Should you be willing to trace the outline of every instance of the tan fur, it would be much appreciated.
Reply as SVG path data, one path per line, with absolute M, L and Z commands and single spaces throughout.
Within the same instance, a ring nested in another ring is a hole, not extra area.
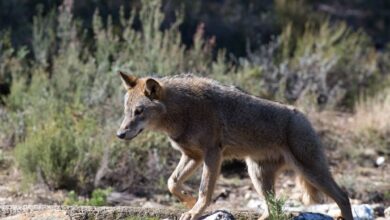
M 210 203 L 212 195 L 219 172 L 222 160 L 226 158 L 236 158 L 246 160 L 249 174 L 257 193 L 264 194 L 267 202 L 270 195 L 274 195 L 274 183 L 277 173 L 285 167 L 294 169 L 301 177 L 303 184 L 307 189 L 306 200 L 319 200 L 319 190 L 335 200 L 342 212 L 343 217 L 348 220 L 353 220 L 348 196 L 341 190 L 332 177 L 319 139 L 311 125 L 304 115 L 292 107 L 261 99 L 243 92 L 234 87 L 224 86 L 213 80 L 189 75 L 182 75 L 174 77 L 156 78 L 138 78 L 121 74 L 122 79 L 127 89 L 125 108 L 125 117 L 118 133 L 118 137 L 129 140 L 145 129 L 163 132 L 169 136 L 175 148 L 181 151 L 182 155 L 179 164 L 168 181 L 168 187 L 171 193 L 192 209 L 182 215 L 181 220 L 197 219 Z M 203 170 L 198 199 L 196 200 L 182 191 L 182 183 L 203 163 Z M 265 219 L 268 215 L 267 211 L 260 219 Z

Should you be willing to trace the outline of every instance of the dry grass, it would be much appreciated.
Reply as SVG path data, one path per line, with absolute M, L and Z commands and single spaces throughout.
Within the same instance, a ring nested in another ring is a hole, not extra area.
M 376 95 L 375 97 L 367 99 L 362 99 L 357 103 L 356 108 L 356 112 L 354 116 L 352 125 L 355 131 L 359 134 L 363 134 L 367 132 L 375 132 L 384 133 L 390 131 L 390 89 L 386 89 L 386 90 Z
M 340 158 L 338 159 L 349 158 L 356 159 L 355 162 L 364 163 L 368 159 L 372 160 L 381 155 L 390 155 L 390 141 L 389 137 L 390 133 L 390 89 L 386 89 L 374 96 L 360 99 L 355 106 L 355 113 L 345 113 L 334 111 L 324 111 L 320 112 L 312 111 L 307 112 L 323 139 L 328 152 L 332 158 Z

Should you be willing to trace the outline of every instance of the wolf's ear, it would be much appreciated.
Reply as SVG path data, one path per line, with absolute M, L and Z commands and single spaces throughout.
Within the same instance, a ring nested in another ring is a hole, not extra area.
M 125 87 L 127 89 L 133 88 L 137 83 L 137 77 L 128 75 L 125 73 L 121 71 L 118 72 Z
M 151 99 L 157 99 L 161 98 L 162 89 L 161 85 L 154 79 L 150 78 L 146 80 L 145 87 L 145 95 Z

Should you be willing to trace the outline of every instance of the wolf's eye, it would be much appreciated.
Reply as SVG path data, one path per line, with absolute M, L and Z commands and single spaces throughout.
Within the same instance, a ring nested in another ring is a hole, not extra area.
M 137 116 L 142 114 L 143 112 L 143 108 L 141 107 L 137 107 L 134 111 L 134 116 Z

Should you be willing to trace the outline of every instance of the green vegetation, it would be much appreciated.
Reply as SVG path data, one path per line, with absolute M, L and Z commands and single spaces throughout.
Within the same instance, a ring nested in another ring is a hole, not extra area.
M 277 198 L 276 196 L 272 195 L 271 195 L 267 201 L 267 203 L 269 207 L 269 215 L 268 219 L 273 220 L 287 220 L 291 218 L 283 211 L 283 207 L 285 203 L 286 199 L 284 198 Z
M 92 198 L 79 204 L 105 205 L 106 191 L 99 191 L 94 188 L 111 186 L 120 189 L 134 190 L 141 194 L 152 193 L 150 189 L 166 192 L 165 182 L 172 169 L 167 164 L 177 158 L 176 153 L 171 151 L 167 140 L 161 134 L 145 133 L 129 143 L 120 142 L 113 136 L 121 120 L 123 92 L 117 71 L 122 70 L 139 76 L 152 75 L 160 76 L 191 72 L 236 85 L 256 95 L 293 104 L 304 109 L 323 109 L 356 112 L 356 135 L 350 140 L 363 146 L 371 145 L 384 152 L 388 150 L 390 129 L 386 120 L 389 109 L 390 85 L 389 74 L 390 52 L 387 47 L 377 52 L 370 37 L 362 30 L 354 30 L 346 23 L 316 16 L 312 13 L 306 13 L 311 7 L 301 7 L 302 1 L 297 5 L 290 5 L 283 1 L 275 1 L 275 7 L 266 13 L 260 23 L 272 26 L 275 36 L 265 43 L 260 39 L 258 45 L 248 46 L 247 57 L 236 57 L 223 48 L 217 49 L 219 38 L 206 37 L 207 27 L 199 23 L 190 44 L 183 43 L 181 28 L 187 16 L 193 16 L 186 7 L 173 13 L 175 19 L 169 18 L 162 12 L 162 4 L 160 0 L 144 1 L 130 12 L 122 8 L 114 16 L 108 16 L 97 9 L 90 19 L 81 20 L 72 13 L 71 6 L 66 1 L 59 7 L 46 11 L 38 7 L 31 29 L 31 44 L 15 47 L 12 43 L 11 31 L 0 30 L 0 86 L 9 87 L 9 92 L 0 93 L 0 143 L 12 138 L 13 152 L 19 167 L 25 176 L 25 180 L 42 181 L 52 189 L 63 189 L 72 190 L 66 204 L 78 204 L 77 194 L 92 194 Z M 281 210 L 282 200 L 271 201 L 275 218 L 283 217 Z M 253 39 L 253 32 L 240 26 Z M 275 23 L 270 22 L 275 16 L 281 19 Z M 376 106 L 375 111 L 371 111 L 371 106 Z
M 68 205 L 87 206 L 103 206 L 107 205 L 107 197 L 112 191 L 111 187 L 106 189 L 96 189 L 92 192 L 91 197 L 92 198 L 86 199 L 80 199 L 77 194 L 73 190 L 69 192 L 67 197 L 64 202 L 64 205 Z

